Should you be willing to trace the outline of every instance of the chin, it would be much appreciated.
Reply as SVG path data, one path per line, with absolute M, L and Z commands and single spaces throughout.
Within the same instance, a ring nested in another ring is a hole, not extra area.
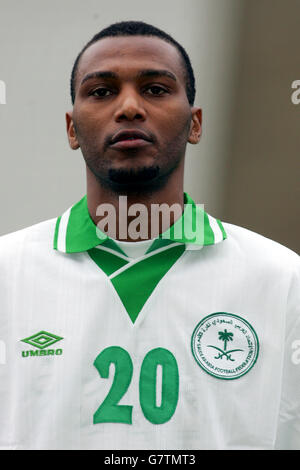
M 154 180 L 159 177 L 160 173 L 160 168 L 157 166 L 145 166 L 137 168 L 135 167 L 128 168 L 110 169 L 108 173 L 108 177 L 110 181 L 123 185 L 132 185 L 137 186 L 148 183 Z
M 111 169 L 108 173 L 108 180 L 107 182 L 111 190 L 120 194 L 150 194 L 162 188 L 166 183 L 166 177 L 161 176 L 159 166 L 153 167 L 145 167 L 137 169 L 136 168 L 124 169 Z

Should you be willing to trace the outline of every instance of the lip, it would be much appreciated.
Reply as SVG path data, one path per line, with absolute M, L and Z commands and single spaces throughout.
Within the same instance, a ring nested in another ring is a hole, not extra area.
M 142 147 L 151 143 L 152 143 L 152 139 L 148 134 L 143 131 L 136 129 L 126 129 L 117 132 L 112 138 L 110 145 L 111 147 L 123 149 L 127 148 Z
M 110 145 L 111 148 L 118 149 L 124 149 L 137 148 L 144 147 L 152 144 L 150 143 L 152 142 L 142 139 L 134 139 L 130 140 L 124 140 L 118 141 L 113 144 Z

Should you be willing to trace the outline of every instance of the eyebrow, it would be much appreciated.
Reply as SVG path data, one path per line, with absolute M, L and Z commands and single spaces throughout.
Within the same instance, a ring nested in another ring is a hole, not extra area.
M 176 82 L 177 80 L 175 75 L 169 71 L 167 70 L 147 69 L 139 72 L 136 77 L 139 78 L 150 77 L 154 78 L 155 77 L 160 77 L 164 76 L 170 78 Z M 115 73 L 110 71 L 95 71 L 97 72 L 90 73 L 84 76 L 84 77 L 81 82 L 81 87 L 86 81 L 97 78 L 102 78 L 106 79 L 108 78 L 113 79 L 117 79 L 119 78 L 118 74 Z

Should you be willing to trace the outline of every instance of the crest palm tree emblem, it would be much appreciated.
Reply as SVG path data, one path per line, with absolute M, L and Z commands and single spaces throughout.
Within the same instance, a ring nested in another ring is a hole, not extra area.
M 193 356 L 197 363 L 206 373 L 218 379 L 224 379 L 228 380 L 237 379 L 243 376 L 253 367 L 257 360 L 259 352 L 259 341 L 256 333 L 252 326 L 247 320 L 236 314 L 227 312 L 214 312 L 201 319 L 194 329 L 191 340 L 191 347 Z
M 227 351 L 227 343 L 234 340 L 233 339 L 234 334 L 231 332 L 227 331 L 227 329 L 224 329 L 224 331 L 219 331 L 218 333 L 219 337 L 218 339 L 224 342 L 224 350 L 218 347 L 211 345 L 207 346 L 215 349 L 219 351 L 219 355 L 214 357 L 216 358 L 214 359 L 220 359 L 224 356 L 225 356 L 227 360 L 233 361 L 236 360 L 231 357 L 232 352 L 243 351 L 242 349 L 233 349 L 229 351 Z
M 228 333 L 226 328 L 223 333 L 222 331 L 218 332 L 219 336 L 219 340 L 223 341 L 224 343 L 224 351 L 226 351 L 227 346 L 227 342 L 232 341 L 233 341 L 233 333 L 229 332 Z

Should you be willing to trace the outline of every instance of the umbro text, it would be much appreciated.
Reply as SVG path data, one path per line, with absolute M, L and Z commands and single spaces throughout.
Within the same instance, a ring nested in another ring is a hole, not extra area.
M 57 350 L 52 349 L 49 349 L 45 350 L 32 350 L 22 351 L 22 357 L 44 356 L 54 356 L 54 355 L 58 356 L 62 355 L 63 351 L 62 349 L 55 349 Z

